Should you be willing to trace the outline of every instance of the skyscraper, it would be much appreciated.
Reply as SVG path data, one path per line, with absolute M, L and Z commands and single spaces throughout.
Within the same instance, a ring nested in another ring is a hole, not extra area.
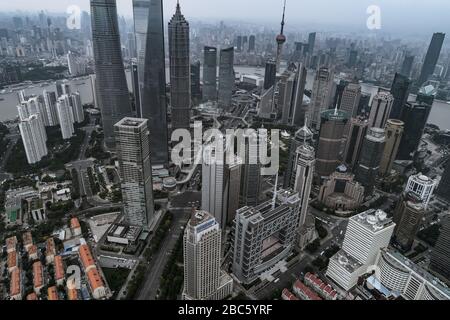
M 297 226 L 300 208 L 300 200 L 298 194 L 289 189 L 277 191 L 273 199 L 254 207 L 244 207 L 237 210 L 234 227 L 233 250 L 232 256 L 233 260 L 232 270 L 234 275 L 244 284 L 248 284 L 252 282 L 260 276 L 260 274 L 274 266 L 280 261 L 287 258 L 290 254 L 295 245 Z
M 220 52 L 219 80 L 218 91 L 218 104 L 221 109 L 225 111 L 231 110 L 232 105 L 232 97 L 235 79 L 234 68 L 234 47 L 223 49 Z
M 115 147 L 114 136 L 114 124 L 124 117 L 131 115 L 131 106 L 122 58 L 121 46 L 117 15 L 116 0 L 91 0 L 92 33 L 95 65 L 96 81 L 99 105 L 102 116 L 102 121 L 105 140 L 106 145 L 110 148 Z
M 318 130 L 320 128 L 321 120 L 321 113 L 329 108 L 331 103 L 331 97 L 333 89 L 333 83 L 334 74 L 333 70 L 329 69 L 324 66 L 317 71 L 314 82 L 311 97 L 311 101 L 310 110 L 311 114 L 310 117 L 312 125 Z
M 450 202 L 450 164 L 447 164 L 441 177 L 441 179 L 438 187 L 436 191 L 436 194 L 445 199 L 445 200 Z
M 397 159 L 402 160 L 412 160 L 414 154 L 417 150 L 419 146 L 423 133 L 426 124 L 428 120 L 429 115 L 431 111 L 431 105 L 425 103 L 407 102 L 403 108 L 400 118 L 405 124 L 404 133 L 400 145 L 398 154 Z
M 375 180 L 379 172 L 380 164 L 386 141 L 384 129 L 374 127 L 369 129 L 368 133 L 364 140 L 355 173 L 356 180 L 362 184 L 365 188 L 366 193 L 369 194 L 373 191 Z
M 200 70 L 201 64 L 199 60 L 191 64 L 191 69 L 190 73 L 191 77 L 191 92 L 192 98 L 196 100 L 196 101 L 200 101 L 201 97 L 202 97 L 201 86 L 200 82 L 201 76 Z
M 394 232 L 395 240 L 403 250 L 407 251 L 411 249 L 415 237 L 424 216 L 426 210 L 425 206 L 418 197 L 411 193 L 405 193 L 400 200 L 394 215 L 394 221 L 396 225 Z
M 170 72 L 171 98 L 172 116 L 172 131 L 180 128 L 189 129 L 191 100 L 191 92 L 190 75 L 189 24 L 182 14 L 179 3 L 177 3 L 176 12 L 168 24 Z
M 393 164 L 397 157 L 398 151 L 400 145 L 404 130 L 404 124 L 402 121 L 394 119 L 388 119 L 386 126 L 386 142 L 385 147 L 383 151 L 380 166 L 380 175 L 385 176 L 391 173 Z
M 41 124 L 39 118 L 37 114 L 33 114 L 28 117 L 21 120 L 19 124 L 19 128 L 21 135 L 22 140 L 26 154 L 27 160 L 29 164 L 33 164 L 39 162 L 42 158 L 48 154 L 46 143 L 46 136 L 43 136 L 41 128 Z
M 82 123 L 84 120 L 84 112 L 82 104 L 81 97 L 79 92 L 74 92 L 76 93 L 73 93 L 69 96 L 70 100 L 70 104 L 72 109 L 74 121 L 77 123 Z
M 297 156 L 298 158 L 297 152 L 299 147 L 305 144 L 312 145 L 313 134 L 306 124 L 301 128 L 299 129 L 289 141 L 289 157 L 286 169 L 284 176 L 283 188 L 285 189 L 290 188 L 294 188 L 295 182 L 295 176 L 297 164 Z
M 409 96 L 409 91 L 411 83 L 410 79 L 408 77 L 396 72 L 394 80 L 391 87 L 391 91 L 390 91 L 394 98 L 394 100 L 391 111 L 389 117 L 391 119 L 399 119 L 403 108 L 406 103 Z
M 450 281 L 450 226 L 450 219 L 448 216 L 443 222 L 441 229 L 440 234 L 431 255 L 430 268 L 431 270 L 440 275 L 447 280 Z
M 255 35 L 250 35 L 249 40 L 248 52 L 254 52 L 256 47 L 256 39 Z
M 264 87 L 265 90 L 267 90 L 273 86 L 275 85 L 276 79 L 276 61 L 272 60 L 268 60 L 266 63 L 265 68 Z
M 390 118 L 390 115 L 394 101 L 394 98 L 392 94 L 388 92 L 381 91 L 376 94 L 373 99 L 370 113 L 369 118 L 369 127 L 384 128 L 388 119 Z
M 309 103 L 305 102 L 304 97 L 304 93 L 306 85 L 307 75 L 307 70 L 303 63 L 299 63 L 297 68 L 295 85 L 294 90 L 293 108 L 292 112 L 291 121 L 291 125 L 298 127 L 305 123 L 306 123 L 309 109 Z
M 59 121 L 57 113 L 56 105 L 57 101 L 57 97 L 55 92 L 49 91 L 44 90 L 43 94 L 45 105 L 45 106 L 49 120 L 49 126 L 55 126 L 59 124 Z
M 328 110 L 321 113 L 321 119 L 319 139 L 316 156 L 316 174 L 321 177 L 328 176 L 334 172 L 340 163 L 339 156 L 340 151 L 345 128 L 347 123 L 349 120 L 347 113 L 336 109 L 334 110 Z
M 117 152 L 119 164 L 121 181 L 121 185 L 124 207 L 125 218 L 128 224 L 143 227 L 152 228 L 155 216 L 152 183 L 152 172 L 150 156 L 150 134 L 148 120 L 139 118 L 124 118 L 115 125 L 115 130 L 117 145 Z
M 345 290 L 348 291 L 357 284 L 358 278 L 370 270 L 367 270 L 376 260 L 379 250 L 388 246 L 394 229 L 395 225 L 385 212 L 381 210 L 371 209 L 350 218 L 348 224 L 343 244 L 342 249 L 331 258 L 326 273 L 326 275 L 332 279 Z
M 61 129 L 62 137 L 64 140 L 69 139 L 72 137 L 75 131 L 73 126 L 74 118 L 72 108 L 70 104 L 70 97 L 67 95 L 63 95 L 58 99 L 57 104 L 57 109 L 58 117 Z
M 240 207 L 247 206 L 256 206 L 259 202 L 261 183 L 262 178 L 261 175 L 261 165 L 259 162 L 259 144 L 258 137 L 255 135 L 248 135 L 244 138 L 249 140 L 245 145 L 245 159 L 242 159 L 243 162 L 240 191 Z
M 360 155 L 364 139 L 366 135 L 368 127 L 368 120 L 362 117 L 358 117 L 350 119 L 350 127 L 349 134 L 346 141 L 346 145 L 344 151 L 344 162 L 347 166 L 351 168 L 355 168 Z
M 445 33 L 434 33 L 431 41 L 424 61 L 422 67 L 421 73 L 417 82 L 417 86 L 420 87 L 425 83 L 434 72 L 437 63 L 439 59 L 440 54 L 445 37 Z
M 412 69 L 415 57 L 415 56 L 407 54 L 405 57 L 401 67 L 400 74 L 404 75 L 404 76 L 409 78 L 411 74 Z
M 194 211 L 185 230 L 183 240 L 184 274 L 184 287 L 182 296 L 183 300 L 219 300 L 223 299 L 232 293 L 233 281 L 231 277 L 221 270 L 221 237 L 222 233 L 219 224 L 211 214 L 205 211 Z
M 316 40 L 316 32 L 311 32 L 313 33 L 309 33 L 308 38 L 308 52 L 311 57 L 314 55 L 315 44 Z
M 423 204 L 426 208 L 430 201 L 434 191 L 437 182 L 421 173 L 417 173 L 419 174 L 411 175 L 409 178 L 405 189 L 405 193 L 411 193 L 415 195 Z
M 169 157 L 168 150 L 167 102 L 166 89 L 164 38 L 163 11 L 162 0 L 134 0 L 133 4 L 136 38 L 136 45 L 138 53 L 138 73 L 140 93 L 141 111 L 141 117 L 148 120 L 148 125 L 152 133 L 158 135 L 158 139 L 153 139 L 150 148 L 151 162 L 153 166 L 168 166 Z
M 217 101 L 217 48 L 205 46 L 204 49 L 204 55 L 203 78 L 203 101 Z
M 284 0 L 283 12 L 281 24 L 281 30 L 279 35 L 277 35 L 276 40 L 277 44 L 276 61 L 276 71 L 279 72 L 280 66 L 283 50 L 283 46 L 286 41 L 287 40 L 285 35 L 284 35 L 285 15 L 286 4 L 286 0 Z
M 299 229 L 303 227 L 306 221 L 308 211 L 309 199 L 311 191 L 314 173 L 315 157 L 315 151 L 313 147 L 306 143 L 297 148 L 296 154 L 295 169 L 292 175 L 294 179 L 294 192 L 298 193 L 300 200 L 300 207 L 299 221 L 298 225 Z
M 202 179 L 202 209 L 211 213 L 219 224 L 222 230 L 225 230 L 227 223 L 231 220 L 230 215 L 235 215 L 232 211 L 237 209 L 239 205 L 239 200 L 241 172 L 241 164 L 238 160 L 234 165 L 226 163 L 225 154 L 221 150 L 217 150 L 210 144 L 203 147 Z
M 341 100 L 339 109 L 343 111 L 348 113 L 350 117 L 354 117 L 357 115 L 359 103 L 361 95 L 361 87 L 359 84 L 353 83 L 349 83 L 345 88 L 343 92 Z

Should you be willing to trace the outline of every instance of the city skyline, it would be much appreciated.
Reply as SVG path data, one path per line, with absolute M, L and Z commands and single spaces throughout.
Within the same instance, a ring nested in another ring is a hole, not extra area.
M 351 0 L 335 1 L 325 0 L 309 1 L 287 1 L 286 18 L 286 33 L 291 32 L 293 28 L 301 26 L 308 26 L 316 28 L 323 26 L 348 27 L 368 30 L 366 24 L 369 15 L 366 11 L 369 6 L 376 5 L 380 7 L 382 20 L 381 32 L 386 31 L 395 34 L 396 32 L 414 35 L 420 34 L 425 35 L 431 31 L 449 32 L 450 24 L 445 16 L 447 6 L 450 11 L 450 4 L 444 0 L 432 0 L 427 2 L 427 6 L 420 6 L 420 0 L 407 1 L 403 0 L 390 1 L 386 0 L 380 0 L 375 3 L 370 0 L 355 1 Z M 282 11 L 282 0 L 248 0 L 244 2 L 238 0 L 218 1 L 212 7 L 210 1 L 204 0 L 182 0 L 180 4 L 184 7 L 184 14 L 188 20 L 192 19 L 237 21 L 253 23 L 267 23 L 273 28 L 279 30 L 279 24 Z M 31 4 L 24 0 L 0 3 L 0 11 L 7 12 L 14 12 L 20 10 L 24 12 L 46 10 L 52 13 L 64 13 L 70 5 L 76 5 L 85 11 L 89 12 L 89 0 L 61 0 L 56 4 L 49 0 L 40 1 L 38 5 Z M 129 18 L 133 17 L 132 0 L 118 0 L 118 13 Z M 173 9 L 176 5 L 176 0 L 165 0 L 164 5 L 164 15 L 165 23 L 170 19 Z M 258 13 L 257 18 L 250 17 L 245 13 L 253 9 L 258 2 Z M 278 8 L 280 14 L 274 14 L 273 9 L 264 9 L 274 6 Z M 426 21 L 426 23 L 411 23 L 411 21 Z M 229 10 L 238 6 L 241 10 Z M 402 11 L 401 20 L 397 13 Z M 309 9 L 305 12 L 304 7 Z M 328 10 L 323 10 L 324 6 Z

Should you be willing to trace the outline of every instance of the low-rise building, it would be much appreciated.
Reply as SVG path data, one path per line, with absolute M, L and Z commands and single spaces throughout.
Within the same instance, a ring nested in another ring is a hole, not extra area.
M 53 238 L 49 238 L 46 242 L 46 251 L 45 256 L 46 254 L 46 260 L 47 264 L 53 263 L 54 262 L 54 258 L 56 254 L 56 252 L 55 243 Z
M 16 251 L 17 245 L 17 237 L 15 236 L 8 238 L 6 240 L 7 253 L 9 253 L 15 251 Z
M 73 236 L 80 236 L 82 233 L 81 226 L 79 221 L 78 218 L 75 217 L 70 220 L 70 228 Z
M 78 290 L 74 288 L 69 289 L 68 287 L 67 292 L 68 300 L 72 301 L 74 300 L 78 300 Z
M 10 273 L 17 268 L 18 268 L 18 255 L 16 251 L 12 251 L 7 254 L 7 264 L 8 272 Z
M 84 244 L 79 247 L 79 254 L 85 273 L 88 273 L 90 269 L 96 268 L 95 261 L 92 255 L 89 246 L 86 244 Z
M 338 292 L 334 290 L 332 286 L 328 284 L 323 281 L 316 275 L 308 272 L 305 276 L 304 283 L 313 289 L 313 290 L 323 298 L 327 300 L 337 300 L 338 296 Z
M 65 271 L 63 262 L 62 257 L 58 255 L 59 256 L 55 256 L 54 262 L 55 268 L 54 266 L 55 278 L 56 283 L 58 286 L 63 285 L 64 280 L 65 276 Z
M 107 233 L 107 240 L 110 242 L 125 245 L 134 244 L 138 241 L 139 237 L 142 232 L 142 228 L 137 226 L 130 226 L 118 224 L 113 224 L 109 229 Z
M 104 285 L 104 283 L 96 267 L 95 267 L 88 270 L 87 275 L 92 294 L 93 298 L 98 300 L 106 297 L 106 289 Z
M 29 205 L 29 212 L 32 218 L 35 223 L 41 223 L 45 221 L 46 221 L 47 217 L 46 216 L 46 212 L 45 205 L 42 199 L 38 198 L 34 198 L 30 200 Z
M 48 288 L 48 300 L 50 301 L 54 301 L 59 300 L 59 296 L 57 291 L 57 287 L 55 286 L 53 286 Z
M 38 249 L 36 245 L 32 245 L 28 250 L 28 256 L 30 261 L 37 260 L 38 258 Z
M 44 285 L 43 270 L 42 263 L 39 261 L 37 261 L 33 263 L 33 288 L 35 293 L 39 295 Z
M 285 287 L 282 292 L 281 298 L 284 300 L 292 301 L 299 300 L 294 294 L 287 289 Z
M 38 300 L 38 298 L 36 294 L 36 293 L 33 292 L 33 293 L 28 294 L 26 298 L 26 300 L 32 300 L 30 301 L 37 300 Z
M 12 271 L 10 278 L 10 298 L 13 300 L 22 300 L 22 289 L 21 272 L 19 268 L 17 268 Z
M 294 284 L 293 289 L 294 293 L 303 300 L 322 300 L 313 290 L 308 287 L 302 282 L 298 279 Z
M 28 251 L 29 251 L 29 248 L 33 245 L 33 241 L 31 232 L 27 231 L 29 232 L 25 232 L 22 236 L 23 240 L 23 245 L 25 250 Z

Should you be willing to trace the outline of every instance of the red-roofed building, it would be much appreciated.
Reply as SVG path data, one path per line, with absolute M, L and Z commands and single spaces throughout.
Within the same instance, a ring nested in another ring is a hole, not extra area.
M 48 300 L 51 301 L 59 300 L 59 297 L 56 286 L 53 286 L 48 288 Z
M 28 252 L 29 260 L 37 260 L 38 258 L 38 249 L 36 245 L 31 245 L 27 250 Z
M 17 237 L 15 236 L 11 237 L 6 239 L 7 253 L 9 253 L 15 251 L 16 251 L 17 243 Z
M 43 270 L 42 263 L 39 261 L 37 261 L 33 263 L 33 285 L 34 291 L 36 294 L 40 294 L 40 292 L 44 285 L 43 274 Z
M 85 270 L 85 273 L 88 273 L 89 270 L 93 268 L 96 268 L 95 263 L 95 261 L 92 255 L 89 246 L 86 244 L 84 244 L 79 247 L 79 251 L 80 259 L 82 263 Z
M 70 228 L 73 236 L 80 236 L 82 233 L 81 227 L 78 218 L 75 217 L 70 220 Z
M 7 264 L 8 272 L 11 273 L 14 269 L 18 268 L 18 255 L 16 251 L 12 251 L 7 254 Z
M 32 245 L 33 245 L 33 241 L 31 232 L 27 231 L 29 232 L 25 232 L 22 236 L 24 249 L 25 249 L 27 252 Z
M 104 286 L 103 280 L 102 280 L 96 267 L 90 269 L 87 273 L 87 275 L 91 289 L 92 294 L 95 299 L 101 299 L 105 297 L 106 297 L 106 289 Z
M 338 296 L 338 292 L 334 290 L 332 286 L 324 282 L 314 274 L 308 272 L 305 276 L 305 283 L 309 286 L 317 293 L 322 297 L 327 300 L 336 300 Z
M 48 238 L 46 244 L 46 260 L 47 264 L 53 263 L 56 252 L 55 243 L 53 238 Z
M 21 277 L 21 273 L 19 268 L 17 268 L 12 271 L 10 279 L 10 296 L 12 300 L 22 300 L 22 290 Z
M 61 256 L 56 256 L 54 260 L 55 268 L 54 267 L 55 275 L 55 280 L 58 286 L 59 285 L 63 285 L 65 275 L 65 271 L 63 261 Z
M 285 289 L 287 288 L 283 289 L 282 294 L 281 296 L 283 300 L 293 301 L 294 300 L 299 300 L 296 296 L 287 289 Z
M 313 290 L 308 287 L 302 282 L 298 279 L 294 284 L 293 289 L 294 293 L 303 300 L 322 300 Z
M 77 289 L 73 288 L 71 289 L 67 289 L 68 300 L 78 300 L 78 293 Z
M 28 294 L 26 298 L 26 300 L 38 300 L 36 293 L 33 292 L 33 293 Z

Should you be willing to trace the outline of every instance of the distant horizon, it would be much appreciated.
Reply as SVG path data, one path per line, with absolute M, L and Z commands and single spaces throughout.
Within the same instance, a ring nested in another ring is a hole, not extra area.
M 369 15 L 366 11 L 370 5 L 378 5 L 381 10 L 381 29 L 377 33 L 400 34 L 416 34 L 425 35 L 435 32 L 450 33 L 450 21 L 446 15 L 450 10 L 450 2 L 443 0 L 428 0 L 425 7 L 423 0 L 342 0 L 338 2 L 333 0 L 321 0 L 309 1 L 288 0 L 286 12 L 286 33 L 301 27 L 316 28 L 336 28 L 359 32 L 364 30 L 370 32 L 365 25 Z M 214 0 L 214 6 L 211 0 L 180 0 L 183 14 L 189 19 L 208 21 L 239 21 L 275 27 L 281 21 L 282 0 L 245 0 L 245 2 L 238 0 Z M 43 0 L 38 3 L 25 0 L 17 0 L 13 2 L 0 2 L 0 10 L 2 14 L 33 13 L 39 13 L 42 9 L 52 15 L 64 15 L 69 5 L 78 5 L 84 11 L 90 12 L 89 0 L 60 0 L 56 2 L 52 0 Z M 119 17 L 132 18 L 132 0 L 117 0 Z M 164 0 L 164 16 L 166 20 L 173 14 L 176 4 L 176 0 Z

